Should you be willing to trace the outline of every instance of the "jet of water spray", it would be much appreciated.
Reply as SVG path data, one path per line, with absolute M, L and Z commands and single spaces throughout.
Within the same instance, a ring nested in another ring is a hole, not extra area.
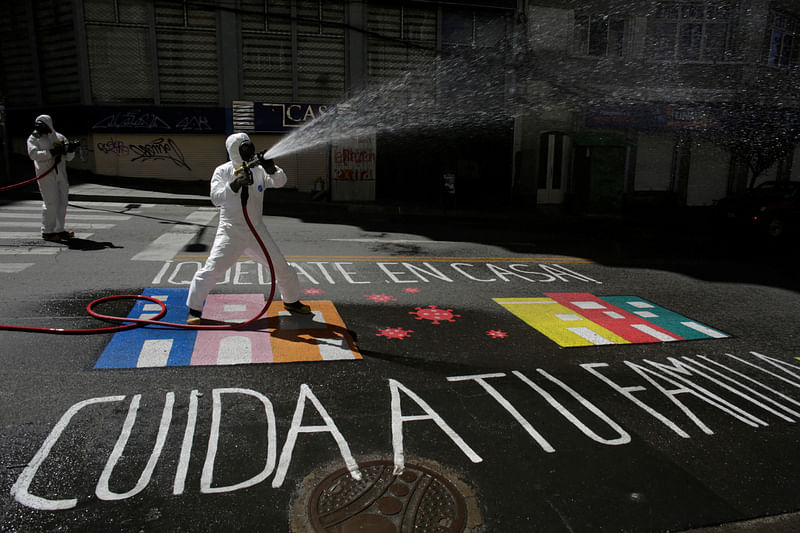
M 355 138 L 375 133 L 412 133 L 419 130 L 449 129 L 455 127 L 479 129 L 484 126 L 511 118 L 512 110 L 504 99 L 504 79 L 497 80 L 496 68 L 487 68 L 487 62 L 493 62 L 502 71 L 502 58 L 496 54 L 475 54 L 468 57 L 436 58 L 378 87 L 362 91 L 284 137 L 266 153 L 268 158 L 276 158 L 341 140 Z

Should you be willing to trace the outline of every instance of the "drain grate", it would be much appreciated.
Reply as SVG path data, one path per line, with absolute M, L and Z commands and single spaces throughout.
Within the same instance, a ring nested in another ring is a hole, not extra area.
M 380 460 L 359 464 L 362 480 L 354 480 L 346 467 L 329 475 L 316 486 L 308 502 L 308 515 L 316 533 L 348 533 L 368 531 L 374 533 L 403 533 L 407 532 L 456 533 L 464 531 L 466 519 L 466 506 L 464 498 L 452 483 L 440 474 L 419 465 L 406 464 L 403 474 L 393 475 L 393 462 Z

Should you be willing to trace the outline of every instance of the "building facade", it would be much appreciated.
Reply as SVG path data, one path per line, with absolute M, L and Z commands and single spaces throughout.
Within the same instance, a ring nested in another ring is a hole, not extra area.
M 536 65 L 525 75 L 526 93 L 518 119 L 515 147 L 521 161 L 516 171 L 519 195 L 536 198 L 538 203 L 563 203 L 580 211 L 617 211 L 624 206 L 651 205 L 708 206 L 722 198 L 769 179 L 800 180 L 800 165 L 794 164 L 798 140 L 797 82 L 800 6 L 796 2 L 763 0 L 643 1 L 596 0 L 591 2 L 534 2 L 526 10 L 528 47 L 524 65 Z
M 437 1 L 431 0 L 166 0 L 37 0 L 9 5 L 0 24 L 5 152 L 21 153 L 35 115 L 51 113 L 60 132 L 84 141 L 74 164 L 94 173 L 136 179 L 208 180 L 214 167 L 225 159 L 223 137 L 234 131 L 246 131 L 265 149 L 305 129 L 306 140 L 277 158 L 291 177 L 290 186 L 306 192 L 339 179 L 374 179 L 374 198 L 409 202 L 490 205 L 562 206 L 580 212 L 618 211 L 626 206 L 656 202 L 672 205 L 703 206 L 765 179 L 800 179 L 800 158 L 794 158 L 800 114 L 796 100 L 800 37 L 800 6 L 790 0 L 556 0 Z M 334 152 L 346 137 L 372 136 L 372 172 L 339 173 Z

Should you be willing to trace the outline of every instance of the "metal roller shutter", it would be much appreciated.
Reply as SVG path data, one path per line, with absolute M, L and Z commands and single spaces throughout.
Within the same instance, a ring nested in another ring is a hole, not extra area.
M 194 7 L 187 4 L 173 4 L 155 3 L 156 32 L 160 98 L 162 104 L 177 104 L 196 103 L 215 104 L 219 103 L 220 86 L 218 62 L 216 22 L 217 18 L 216 10 L 209 7 Z
M 27 22 L 25 5 L 21 2 L 15 2 L 8 5 L 0 18 L 0 32 L 3 36 L 3 41 L 0 47 L 0 65 L 5 73 L 6 84 L 5 88 L 6 104 L 22 106 L 37 104 L 36 78 L 33 67 L 34 61 L 34 51 L 29 40 L 29 32 L 19 30 L 26 27 Z
M 76 43 L 72 13 L 72 4 L 55 0 L 34 2 L 33 11 L 37 21 L 36 33 L 38 41 L 38 52 L 42 76 L 41 80 L 44 100 L 49 104 L 66 104 L 80 101 L 80 82 L 78 72 Z
M 243 56 L 243 96 L 248 99 L 255 100 L 273 100 L 288 101 L 292 100 L 292 78 L 291 37 L 279 35 L 278 36 L 261 33 L 247 33 L 242 36 Z
M 217 67 L 217 46 L 215 33 L 191 30 L 173 30 L 167 31 L 159 31 L 157 38 L 157 46 L 161 103 L 168 104 L 200 103 L 217 104 L 219 99 L 219 75 Z
M 343 38 L 335 39 L 320 37 L 300 36 L 298 40 L 298 100 L 305 102 L 319 102 L 324 103 L 341 101 L 344 96 L 344 63 L 345 51 Z
M 153 103 L 153 83 L 149 29 L 145 28 L 87 25 L 87 37 L 93 102 L 99 104 L 122 103 Z
M 437 29 L 436 11 L 432 9 L 423 9 L 392 7 L 377 5 L 370 5 L 368 11 L 368 30 L 384 37 L 371 37 L 368 41 L 368 53 L 369 89 L 376 90 L 389 86 L 398 91 L 397 96 L 405 102 L 418 99 L 420 94 L 431 98 L 435 86 L 434 77 L 435 48 Z M 396 83 L 407 77 L 407 81 Z

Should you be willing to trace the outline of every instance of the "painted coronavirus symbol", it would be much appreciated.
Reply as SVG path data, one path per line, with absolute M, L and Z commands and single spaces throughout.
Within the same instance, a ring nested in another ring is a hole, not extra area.
M 509 335 L 507 333 L 501 330 L 490 330 L 486 332 L 487 336 L 488 336 L 495 339 L 501 338 L 505 338 Z
M 308 295 L 319 295 L 324 294 L 324 290 L 316 288 L 311 288 L 307 289 L 304 289 L 304 293 Z
M 426 308 L 417 307 L 415 312 L 414 310 L 408 313 L 416 316 L 416 320 L 430 320 L 433 325 L 438 325 L 442 321 L 455 322 L 455 318 L 462 316 L 460 315 L 452 313 L 452 309 L 439 309 L 436 305 L 431 305 Z
M 377 303 L 385 303 L 391 301 L 395 301 L 397 299 L 392 296 L 384 294 L 373 294 L 369 295 L 364 295 L 365 298 Z
M 376 336 L 383 336 L 389 339 L 403 339 L 412 336 L 409 334 L 413 333 L 413 330 L 405 330 L 399 327 L 394 328 L 390 327 L 380 329 Z

